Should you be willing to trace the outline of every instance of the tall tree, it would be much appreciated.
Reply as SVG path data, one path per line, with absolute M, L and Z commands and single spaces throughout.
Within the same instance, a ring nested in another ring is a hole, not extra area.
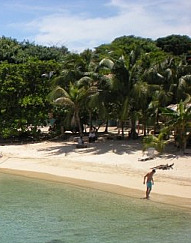
M 43 76 L 44 72 L 47 73 L 57 69 L 58 65 L 54 62 L 31 61 L 31 62 L 23 64 L 6 64 L 4 63 L 0 64 L 0 94 L 1 98 L 0 109 L 1 114 L 0 119 L 1 124 L 0 131 L 2 136 L 6 135 L 7 136 L 17 135 L 23 132 L 29 131 L 32 128 L 37 129 L 38 126 L 43 124 L 47 116 L 50 105 L 47 99 L 47 96 L 50 91 L 50 78 L 48 78 Z
M 190 135 L 191 125 L 191 106 L 181 101 L 178 105 L 177 103 L 177 108 L 175 109 L 167 108 L 163 108 L 162 111 L 162 115 L 167 117 L 170 119 L 169 120 L 166 125 L 167 125 L 166 130 L 170 131 L 174 131 L 175 137 L 176 142 L 181 151 L 183 151 L 184 153 L 187 143 L 187 141 Z
M 80 117 L 80 113 L 82 109 L 87 98 L 88 97 L 94 92 L 92 89 L 92 88 L 86 90 L 84 87 L 80 87 L 76 84 L 72 84 L 72 82 L 69 86 L 69 88 L 67 91 L 63 88 L 59 86 L 54 89 L 50 94 L 50 98 L 52 99 L 54 104 L 63 106 L 64 107 L 69 109 L 72 113 L 72 117 L 71 122 L 76 125 L 78 126 L 79 130 L 80 136 L 83 136 L 82 126 Z
M 128 102 L 127 98 L 129 91 L 130 93 L 129 78 L 129 72 L 125 63 L 124 57 L 121 57 L 117 60 L 113 60 L 106 58 L 105 58 L 100 62 L 100 66 L 108 68 L 108 71 L 109 69 L 111 73 L 110 77 L 111 83 L 110 87 L 111 87 L 110 91 L 111 91 L 113 99 L 113 107 L 115 107 L 117 118 L 119 121 L 119 126 L 121 126 L 122 130 L 122 135 L 124 138 L 124 123 L 127 118 Z
M 156 41 L 156 45 L 161 48 L 166 52 L 170 52 L 174 54 L 175 55 L 181 55 L 186 53 L 190 53 L 188 52 L 191 51 L 191 38 L 185 35 L 170 35 L 170 36 L 159 38 Z

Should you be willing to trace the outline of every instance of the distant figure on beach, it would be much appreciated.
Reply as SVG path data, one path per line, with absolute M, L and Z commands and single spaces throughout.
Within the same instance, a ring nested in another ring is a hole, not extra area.
M 89 143 L 94 142 L 95 142 L 96 138 L 95 132 L 94 129 L 91 129 L 89 133 Z
M 152 189 L 152 185 L 154 184 L 153 175 L 154 175 L 156 171 L 154 168 L 153 170 L 145 175 L 144 178 L 143 184 L 145 184 L 145 179 L 146 181 L 147 186 L 146 193 L 146 199 L 149 199 L 149 196 Z
M 78 139 L 78 145 L 80 145 L 84 144 L 83 138 L 80 136 Z

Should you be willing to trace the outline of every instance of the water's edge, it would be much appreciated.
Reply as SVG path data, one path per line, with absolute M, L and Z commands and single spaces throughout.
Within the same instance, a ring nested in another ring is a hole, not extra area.
M 94 189 L 99 190 L 104 192 L 108 192 L 120 195 L 131 197 L 136 199 L 142 199 L 144 198 L 145 192 L 137 189 L 127 188 L 129 187 L 123 187 L 118 185 L 102 183 L 101 182 L 91 181 L 74 178 L 60 176 L 51 174 L 38 172 L 21 170 L 9 169 L 4 169 L 0 168 L 0 173 L 4 174 L 8 174 L 18 176 L 24 177 L 41 180 L 53 182 L 57 182 L 76 186 L 81 187 Z M 157 194 L 153 192 L 151 201 L 153 202 L 176 207 L 187 211 L 191 213 L 191 199 L 189 198 L 184 198 L 168 195 Z
M 0 173 L 0 243 L 52 243 L 116 243 L 146 243 L 150 242 L 154 243 L 169 242 L 178 243 L 182 242 L 186 243 L 190 243 L 191 235 L 191 214 L 181 208 L 174 207 L 149 200 L 142 200 L 125 195 L 118 195 L 112 192 L 104 192 L 102 189 L 98 190 L 77 185 L 60 181 L 45 180 L 37 178 L 19 175 L 11 175 L 7 173 Z

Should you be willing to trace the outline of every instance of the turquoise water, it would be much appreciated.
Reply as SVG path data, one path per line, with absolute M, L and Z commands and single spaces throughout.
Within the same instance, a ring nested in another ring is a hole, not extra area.
M 100 191 L 71 186 L 65 184 L 29 179 L 23 177 L 0 174 L 0 243 L 107 243 L 142 243 L 146 242 L 159 243 L 191 243 L 191 214 L 183 210 L 173 207 L 158 204 L 151 201 L 130 198 Z

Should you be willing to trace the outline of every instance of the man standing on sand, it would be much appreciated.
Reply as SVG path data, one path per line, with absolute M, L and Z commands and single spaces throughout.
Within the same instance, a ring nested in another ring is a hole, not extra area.
M 144 178 L 143 184 L 145 184 L 145 180 L 146 180 L 147 186 L 146 195 L 146 199 L 149 199 L 149 195 L 152 189 L 152 185 L 154 184 L 153 175 L 154 175 L 156 171 L 154 168 L 153 170 L 145 175 Z M 146 179 L 147 177 L 147 181 Z

